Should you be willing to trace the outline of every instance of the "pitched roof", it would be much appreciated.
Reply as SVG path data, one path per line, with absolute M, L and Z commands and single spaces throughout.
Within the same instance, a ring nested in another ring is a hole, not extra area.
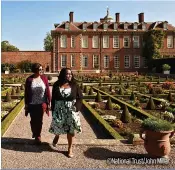
M 55 31 L 68 31 L 66 30 L 65 29 L 65 23 L 69 23 L 69 31 L 83 31 L 83 25 L 84 23 L 87 24 L 87 28 L 86 31 L 93 31 L 93 23 L 97 23 L 98 26 L 96 31 L 103 31 L 103 25 L 105 22 L 72 22 L 63 22 L 62 24 L 58 25 L 55 29 Z M 143 32 L 145 30 L 142 30 L 142 24 L 145 24 L 146 28 L 146 30 L 156 29 L 161 30 L 163 30 L 163 23 L 166 21 L 158 21 L 156 22 L 138 23 L 138 27 L 137 31 L 139 31 Z M 116 23 L 118 24 L 118 28 L 117 31 L 124 31 L 124 24 L 127 23 L 128 25 L 128 31 L 134 31 L 134 27 L 133 26 L 135 22 L 119 22 L 121 23 Z M 115 22 L 107 22 L 108 23 L 108 27 L 107 31 L 109 32 L 114 31 L 114 26 L 113 26 Z M 167 23 L 167 30 L 175 30 L 175 27 L 170 24 Z

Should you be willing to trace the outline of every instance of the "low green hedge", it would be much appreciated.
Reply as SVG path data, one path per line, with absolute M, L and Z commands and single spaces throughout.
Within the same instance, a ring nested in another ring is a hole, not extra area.
M 106 122 L 94 109 L 90 106 L 89 105 L 84 99 L 83 102 L 83 103 L 86 108 L 93 116 L 98 122 L 98 123 L 102 125 L 107 132 L 115 139 L 123 139 L 123 137 L 118 134 L 109 124 L 109 123 Z
M 4 134 L 7 130 L 12 122 L 19 113 L 24 106 L 24 99 L 22 99 L 18 105 L 13 109 L 1 123 L 1 136 L 5 135 Z
M 149 118 L 155 118 L 155 117 L 142 110 L 135 107 L 121 100 L 114 97 L 115 96 L 109 95 L 109 94 L 102 91 L 98 89 L 93 87 L 94 91 L 99 91 L 101 93 L 111 97 L 112 102 L 116 103 L 123 106 L 125 105 L 128 106 L 129 111 L 135 115 L 138 115 L 136 116 L 142 119 Z
M 9 88 L 1 92 L 1 96 L 5 96 L 8 91 L 10 93 L 12 89 L 10 86 Z

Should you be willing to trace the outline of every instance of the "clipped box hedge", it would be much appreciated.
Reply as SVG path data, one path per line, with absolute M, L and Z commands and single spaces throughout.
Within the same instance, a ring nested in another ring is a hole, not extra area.
M 84 100 L 83 99 L 83 104 L 85 108 L 86 114 L 91 114 L 96 123 L 102 127 L 103 127 L 102 131 L 105 133 L 107 133 L 115 139 L 121 140 L 119 139 L 125 139 L 111 127 L 109 123 L 104 120 L 92 107 Z
M 94 91 L 98 91 L 104 95 L 112 97 L 111 98 L 112 102 L 116 103 L 122 106 L 126 105 L 131 113 L 142 119 L 149 118 L 149 117 L 151 118 L 155 118 L 155 117 L 142 110 L 135 107 L 115 97 L 109 94 L 98 89 L 94 87 L 93 86 Z
M 7 116 L 1 123 L 1 136 L 5 135 L 4 134 L 7 130 L 11 124 L 12 122 L 22 109 L 24 106 L 24 99 L 22 99 L 18 104 Z

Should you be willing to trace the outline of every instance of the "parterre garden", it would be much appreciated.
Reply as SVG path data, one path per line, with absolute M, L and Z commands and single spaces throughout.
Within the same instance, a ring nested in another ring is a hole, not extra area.
M 121 137 L 128 140 L 131 135 L 140 133 L 141 128 L 141 124 L 145 118 L 153 118 L 162 119 L 172 123 L 173 125 L 175 122 L 175 84 L 174 79 L 149 76 L 127 75 L 104 75 L 100 76 L 94 75 L 90 75 L 78 76 L 77 74 L 76 78 L 79 82 L 81 88 L 83 92 L 84 98 L 93 113 L 99 118 L 99 116 L 113 128 Z
M 82 75 L 78 74 L 75 74 L 75 77 L 79 84 L 83 92 L 84 100 L 84 106 L 95 116 L 98 121 L 102 120 L 104 126 L 108 128 L 109 131 L 115 131 L 116 133 L 115 138 L 120 138 L 129 139 L 130 136 L 134 134 L 139 133 L 141 126 L 142 121 L 146 118 L 158 118 L 163 119 L 174 124 L 175 122 L 175 84 L 174 79 L 168 77 L 164 78 L 152 76 L 132 74 L 86 74 Z M 27 75 L 22 75 L 15 76 L 13 75 L 5 75 L 1 77 L 2 82 L 1 89 L 1 121 L 3 122 L 6 118 L 12 112 L 17 108 L 19 109 L 23 107 L 21 103 L 24 105 L 24 85 Z M 18 86 L 15 86 L 16 83 L 22 85 Z M 11 86 L 7 86 L 7 84 L 12 84 Z M 51 76 L 47 77 L 51 80 Z

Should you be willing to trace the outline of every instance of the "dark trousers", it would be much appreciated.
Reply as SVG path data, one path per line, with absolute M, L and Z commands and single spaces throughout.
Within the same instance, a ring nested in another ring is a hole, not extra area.
M 29 110 L 31 119 L 30 123 L 32 132 L 33 133 L 32 137 L 36 138 L 41 136 L 41 133 L 43 121 L 43 113 L 42 104 L 37 104 L 39 105 L 29 105 Z

